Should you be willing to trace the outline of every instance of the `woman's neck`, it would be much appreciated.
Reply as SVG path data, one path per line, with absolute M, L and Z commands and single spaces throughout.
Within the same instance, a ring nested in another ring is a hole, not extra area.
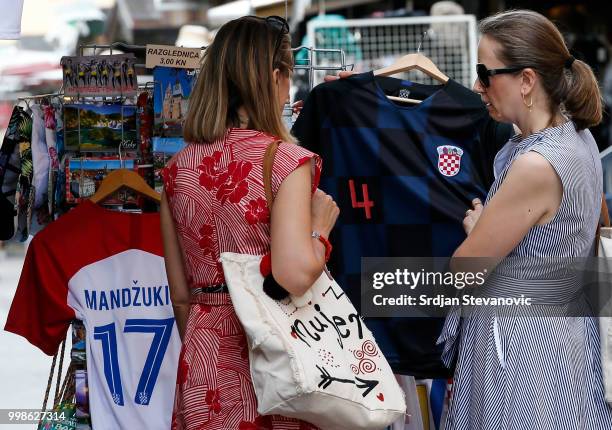
M 532 112 L 527 112 L 517 123 L 518 128 L 521 130 L 521 134 L 523 138 L 529 136 L 547 128 L 555 127 L 564 123 L 567 119 L 558 111 L 552 114 L 546 110 L 533 108 Z
M 239 122 L 239 128 L 244 129 L 248 128 L 249 124 L 249 117 L 247 113 L 245 108 L 242 106 L 240 106 L 237 111 L 238 112 Z

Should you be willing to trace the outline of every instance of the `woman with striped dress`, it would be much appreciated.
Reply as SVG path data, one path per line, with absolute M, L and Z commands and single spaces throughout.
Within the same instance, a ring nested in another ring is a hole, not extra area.
M 592 315 L 576 278 L 564 270 L 568 264 L 593 255 L 602 195 L 602 173 L 597 146 L 588 128 L 601 121 L 601 98 L 595 78 L 589 66 L 571 56 L 558 30 L 548 19 L 532 11 L 510 11 L 485 19 L 480 25 L 478 79 L 474 86 L 496 120 L 515 124 L 522 131 L 510 140 L 495 158 L 495 180 L 484 205 L 478 200 L 466 214 L 464 226 L 468 236 L 454 254 L 453 265 L 462 266 L 459 257 L 489 257 L 498 263 L 485 285 L 469 293 L 486 297 L 531 298 L 531 306 L 512 306 L 455 308 L 448 316 L 439 342 L 444 343 L 444 360 L 449 366 L 456 360 L 454 384 L 445 430 L 469 430 L 568 429 L 603 430 L 612 428 L 612 408 L 605 402 L 599 352 L 600 344 L 597 320 Z

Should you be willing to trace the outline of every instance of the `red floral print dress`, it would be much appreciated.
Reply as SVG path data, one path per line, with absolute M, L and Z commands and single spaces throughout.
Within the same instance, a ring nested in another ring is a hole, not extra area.
M 224 138 L 212 143 L 190 144 L 173 158 L 163 172 L 164 188 L 182 247 L 186 276 L 191 288 L 203 288 L 224 283 L 222 268 L 218 260 L 221 252 L 230 252 L 264 255 L 269 251 L 270 243 L 269 215 L 263 184 L 263 158 L 265 150 L 274 138 L 261 132 L 234 128 L 229 130 Z M 257 402 L 250 377 L 246 337 L 232 305 L 229 294 L 205 292 L 193 296 L 191 307 L 179 363 L 172 429 L 223 430 L 310 430 L 316 428 L 308 423 L 280 416 L 260 416 L 257 412 Z M 276 155 L 272 175 L 272 190 L 275 195 L 284 178 L 305 162 L 313 165 L 313 192 L 318 185 L 322 163 L 319 157 L 297 145 L 281 143 Z

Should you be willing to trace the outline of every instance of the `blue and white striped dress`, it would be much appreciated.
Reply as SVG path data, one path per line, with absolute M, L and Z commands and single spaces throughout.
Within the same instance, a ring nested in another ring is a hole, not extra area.
M 529 232 L 498 268 L 479 294 L 509 297 L 525 295 L 534 299 L 535 306 L 529 307 L 529 316 L 517 316 L 518 307 L 478 307 L 468 317 L 461 308 L 455 308 L 448 316 L 439 342 L 445 342 L 444 359 L 448 365 L 457 357 L 454 385 L 445 430 L 517 430 L 521 429 L 556 430 L 612 430 L 612 408 L 605 402 L 599 351 L 600 345 L 597 320 L 593 317 L 559 315 L 589 315 L 589 308 L 580 292 L 580 284 L 574 280 L 549 275 L 563 263 L 553 259 L 550 264 L 542 264 L 542 257 L 580 258 L 593 255 L 602 194 L 602 170 L 596 143 L 589 131 L 576 132 L 572 121 L 557 127 L 546 129 L 521 140 L 518 136 L 511 139 L 497 157 L 507 156 L 487 197 L 487 202 L 496 194 L 514 160 L 528 151 L 535 151 L 548 160 L 560 178 L 563 186 L 563 195 L 559 211 L 549 223 L 531 228 Z

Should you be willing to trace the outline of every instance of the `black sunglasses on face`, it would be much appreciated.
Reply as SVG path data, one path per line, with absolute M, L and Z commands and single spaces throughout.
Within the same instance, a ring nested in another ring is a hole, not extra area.
M 478 78 L 483 86 L 487 89 L 490 85 L 490 76 L 501 74 L 508 74 L 517 72 L 524 69 L 529 66 L 522 66 L 512 67 L 493 69 L 489 69 L 483 64 L 480 63 L 476 65 L 477 73 Z

